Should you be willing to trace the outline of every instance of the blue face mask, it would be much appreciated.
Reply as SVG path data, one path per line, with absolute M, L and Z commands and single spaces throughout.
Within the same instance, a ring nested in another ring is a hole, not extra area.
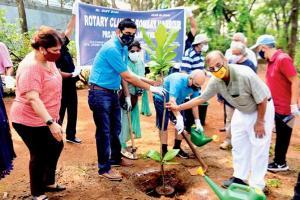
M 259 56 L 263 59 L 267 59 L 265 57 L 265 52 L 261 50 L 261 51 L 258 52 Z

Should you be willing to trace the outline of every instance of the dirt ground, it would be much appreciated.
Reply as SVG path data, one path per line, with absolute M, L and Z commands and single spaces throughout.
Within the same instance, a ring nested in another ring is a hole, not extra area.
M 87 98 L 88 90 L 84 89 L 78 91 L 79 101 L 79 110 L 77 132 L 77 136 L 84 142 L 79 145 L 65 143 L 64 149 L 60 158 L 57 170 L 57 178 L 58 182 L 63 184 L 67 187 L 66 191 L 59 193 L 47 193 L 51 200 L 66 199 L 66 200 L 81 199 L 135 199 L 139 200 L 146 199 L 158 199 L 155 197 L 151 197 L 141 191 L 139 186 L 146 183 L 140 181 L 139 177 L 148 172 L 159 171 L 159 164 L 146 158 L 145 154 L 151 149 L 159 150 L 159 146 L 158 133 L 155 127 L 155 111 L 151 103 L 152 116 L 146 117 L 141 115 L 142 138 L 136 141 L 138 148 L 138 152 L 140 159 L 134 162 L 134 166 L 129 168 L 121 167 L 119 169 L 124 177 L 123 182 L 111 182 L 102 178 L 97 175 L 97 159 L 95 143 L 95 128 L 92 117 L 92 114 L 88 107 Z M 214 99 L 210 100 L 206 119 L 205 132 L 209 137 L 215 134 L 220 136 L 220 141 L 210 143 L 205 146 L 198 149 L 203 158 L 209 167 L 208 171 L 208 175 L 218 184 L 232 176 L 232 161 L 231 152 L 220 150 L 219 147 L 225 135 L 217 130 L 223 126 L 223 113 L 222 106 Z M 0 181 L 0 198 L 7 195 L 7 199 L 30 199 L 28 166 L 29 158 L 29 154 L 27 149 L 18 135 L 13 130 L 13 135 L 14 145 L 17 157 L 14 163 L 14 169 L 10 175 Z M 287 172 L 277 173 L 268 173 L 266 177 L 269 183 L 270 192 L 267 199 L 274 199 L 282 200 L 291 199 L 297 175 L 300 170 L 300 161 L 299 157 L 300 147 L 300 123 L 298 122 L 292 136 L 291 143 L 288 154 L 288 163 L 291 169 Z M 198 176 L 191 176 L 186 170 L 199 166 L 198 162 L 194 159 L 187 160 L 176 158 L 177 165 L 171 165 L 167 166 L 167 170 L 176 170 L 177 175 L 184 181 L 185 192 L 171 198 L 163 197 L 159 199 L 197 199 L 196 196 L 200 199 L 218 199 L 207 185 L 202 177 Z M 8 112 L 12 102 L 12 98 L 5 98 L 5 102 Z M 170 124 L 169 134 L 173 135 L 173 126 Z M 169 140 L 169 149 L 173 144 L 173 136 Z M 183 143 L 185 149 L 190 152 L 187 145 Z M 275 134 L 273 134 L 273 145 L 274 143 Z

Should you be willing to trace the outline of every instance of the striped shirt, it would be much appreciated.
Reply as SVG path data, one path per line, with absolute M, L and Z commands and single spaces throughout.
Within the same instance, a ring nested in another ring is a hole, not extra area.
M 197 69 L 201 69 L 202 71 L 205 67 L 204 58 L 204 56 L 200 54 L 202 53 L 197 53 L 194 48 L 193 46 L 185 51 L 184 57 L 182 59 L 182 63 L 180 67 L 180 71 L 184 71 L 188 73 L 190 73 L 194 70 Z

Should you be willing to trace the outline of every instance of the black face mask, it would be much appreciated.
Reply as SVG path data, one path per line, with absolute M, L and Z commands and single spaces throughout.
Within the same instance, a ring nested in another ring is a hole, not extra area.
M 262 50 L 258 52 L 259 56 L 263 59 L 267 59 L 265 57 L 265 52 L 263 52 Z
M 130 35 L 122 34 L 122 36 L 120 38 L 123 44 L 127 46 L 129 46 L 134 40 L 135 36 L 134 35 Z

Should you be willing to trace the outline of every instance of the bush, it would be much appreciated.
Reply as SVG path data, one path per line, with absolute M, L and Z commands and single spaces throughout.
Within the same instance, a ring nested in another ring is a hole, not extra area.
M 0 41 L 6 44 L 10 52 L 14 67 L 16 71 L 18 64 L 25 56 L 27 54 L 31 51 L 30 40 L 29 38 L 31 38 L 33 31 L 31 31 L 27 34 L 22 34 L 19 25 L 16 23 L 10 23 L 6 21 L 5 12 L 5 11 L 0 9 Z

